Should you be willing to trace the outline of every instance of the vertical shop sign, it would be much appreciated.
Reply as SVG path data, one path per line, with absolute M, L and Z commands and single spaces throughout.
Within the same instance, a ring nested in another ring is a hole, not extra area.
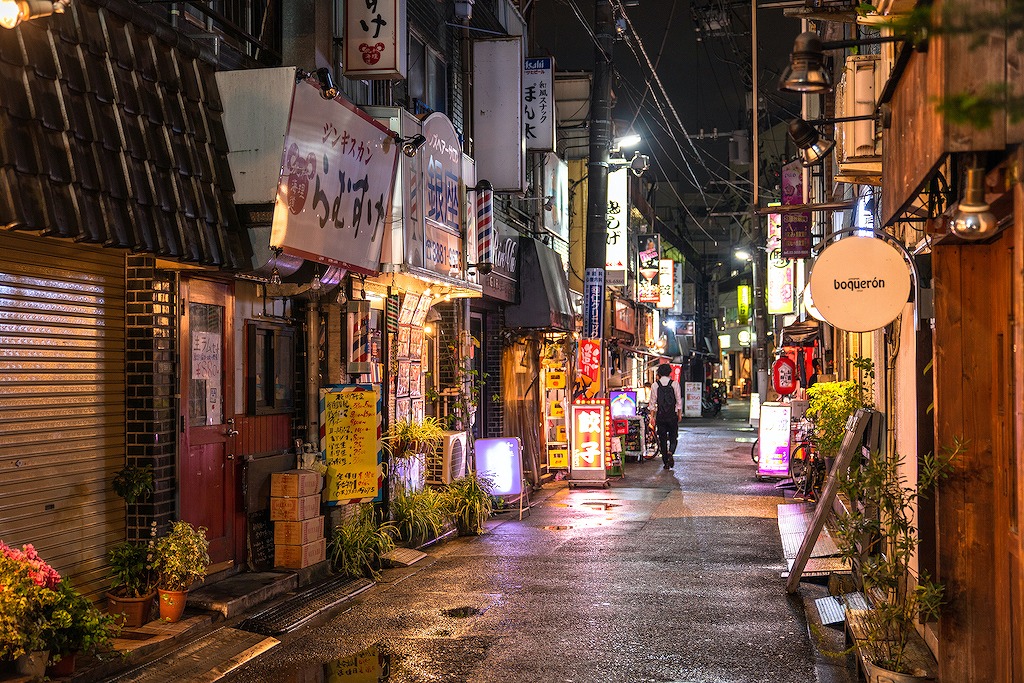
M 606 277 L 608 286 L 623 286 L 625 282 L 628 253 L 627 237 L 628 231 L 628 214 L 627 210 L 628 192 L 627 173 L 609 173 L 607 187 L 608 191 L 606 217 L 607 226 L 606 235 Z
M 702 382 L 684 382 L 684 417 L 701 417 L 702 413 Z
M 792 259 L 803 259 L 810 258 L 811 240 L 811 212 L 789 212 L 782 215 L 781 228 L 781 258 Z M 796 205 L 804 203 L 803 172 L 802 162 L 797 160 L 783 166 L 782 171 L 782 205 Z
M 580 375 L 590 378 L 592 382 L 598 382 L 600 378 L 601 362 L 601 341 L 598 339 L 581 339 L 579 343 L 578 358 L 578 371 Z
M 553 95 L 553 58 L 545 58 L 532 58 L 524 60 L 523 89 L 524 113 L 524 135 L 528 151 L 554 151 L 555 123 Z
M 748 285 L 739 285 L 737 288 L 737 313 L 740 324 L 744 325 L 749 322 L 751 307 L 751 287 Z
M 610 457 L 610 438 L 606 402 L 598 400 L 574 404 L 571 408 L 572 428 L 572 438 L 570 470 L 595 471 L 603 471 L 606 467 L 606 458 Z
M 324 456 L 327 469 L 326 485 L 323 496 L 325 502 L 332 505 L 341 502 L 369 502 L 378 497 L 382 480 L 381 457 L 381 402 L 379 393 L 369 385 L 334 385 L 320 389 L 320 449 Z
M 343 70 L 344 76 L 355 79 L 406 79 L 407 51 L 406 1 L 402 0 L 351 0 L 344 3 L 344 44 L 345 48 Z
M 782 257 L 781 246 L 781 214 L 768 214 L 768 230 L 767 305 L 769 314 L 789 314 L 794 312 L 794 264 L 790 259 Z
M 602 338 L 603 326 L 604 294 L 604 269 L 598 268 L 587 268 L 585 272 L 583 318 L 583 337 L 593 339 Z
M 543 221 L 545 229 L 561 238 L 564 242 L 568 243 L 569 237 L 569 212 L 568 207 L 569 193 L 568 164 L 552 151 L 544 155 L 544 195 L 550 198 L 551 206 L 543 211 Z
M 273 218 L 270 246 L 311 261 L 345 267 L 367 275 L 379 273 L 381 251 L 392 204 L 392 192 L 399 156 L 390 131 L 361 112 L 341 97 L 331 100 L 322 98 L 319 87 L 307 80 L 296 84 L 281 163 L 282 168 Z
M 422 129 L 426 141 L 417 156 L 422 158 L 421 165 L 425 237 L 425 265 L 427 269 L 451 277 L 461 277 L 463 273 L 463 258 L 460 187 L 462 176 L 462 156 L 461 145 L 451 120 L 442 113 L 434 113 L 424 119 Z
M 660 236 L 656 234 L 640 234 L 638 238 L 639 251 L 638 256 L 638 301 L 650 303 L 659 303 L 661 296 L 661 292 L 659 283 L 660 263 Z
M 673 307 L 675 294 L 674 289 L 674 284 L 675 280 L 674 275 L 675 262 L 670 259 L 661 259 L 659 262 L 659 279 L 660 297 L 656 307 L 668 310 Z

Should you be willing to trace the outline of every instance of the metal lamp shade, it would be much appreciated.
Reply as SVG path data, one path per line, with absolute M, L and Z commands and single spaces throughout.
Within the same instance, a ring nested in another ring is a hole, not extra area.
M 788 131 L 791 138 L 798 148 L 803 166 L 810 166 L 820 162 L 831 152 L 835 145 L 835 141 L 822 137 L 812 126 L 802 119 L 798 118 L 790 122 Z
M 824 55 L 822 43 L 819 37 L 814 32 L 806 32 L 801 34 L 796 38 L 790 58 L 790 64 L 784 71 L 779 82 L 779 89 L 783 91 L 803 93 L 819 93 L 831 90 L 833 84 L 831 74 L 823 67 Z

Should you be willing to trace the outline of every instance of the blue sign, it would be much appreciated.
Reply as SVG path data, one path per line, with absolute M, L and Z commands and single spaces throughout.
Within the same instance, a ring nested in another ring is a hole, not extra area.
M 550 70 L 552 67 L 552 58 L 547 57 L 545 58 L 533 58 L 525 60 L 525 70 L 529 71 L 534 70 Z
M 604 277 L 605 273 L 603 268 L 587 268 L 585 274 L 583 310 L 583 338 L 598 339 L 602 337 L 605 287 Z

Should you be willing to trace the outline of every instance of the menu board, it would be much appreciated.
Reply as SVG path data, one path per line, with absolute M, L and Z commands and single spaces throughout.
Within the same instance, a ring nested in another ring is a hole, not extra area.
M 320 389 L 321 448 L 327 467 L 326 487 L 323 496 L 324 502 L 334 505 L 343 502 L 370 502 L 379 498 L 382 480 L 381 457 L 381 402 L 379 393 L 370 385 L 333 385 Z

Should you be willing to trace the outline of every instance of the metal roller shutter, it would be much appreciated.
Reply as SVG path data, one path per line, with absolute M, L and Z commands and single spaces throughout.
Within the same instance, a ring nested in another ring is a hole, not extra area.
M 82 593 L 97 598 L 107 586 L 105 553 L 109 545 L 125 538 L 124 502 L 112 491 L 111 479 L 125 462 L 125 256 L 121 252 L 0 231 L 0 538 L 11 545 L 29 543 Z

